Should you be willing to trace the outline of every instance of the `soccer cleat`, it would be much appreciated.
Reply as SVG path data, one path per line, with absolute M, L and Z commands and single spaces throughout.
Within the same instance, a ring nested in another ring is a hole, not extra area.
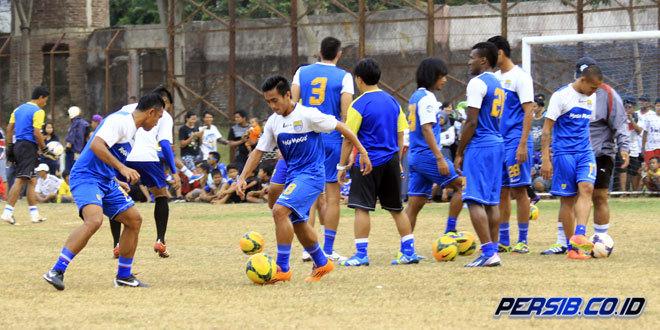
M 572 249 L 568 251 L 567 256 L 568 259 L 579 260 L 583 260 L 590 259 L 590 256 L 586 254 L 582 251 L 580 250 L 576 250 Z
M 335 251 L 333 251 L 331 255 L 326 255 L 327 258 L 332 260 L 334 262 L 342 262 L 347 260 L 349 258 L 340 255 L 340 254 Z
M 117 244 L 113 249 L 113 255 L 114 259 L 118 259 L 119 257 L 120 252 L 119 248 L 119 244 Z
M 573 235 L 569 240 L 571 247 L 581 250 L 587 253 L 590 253 L 593 248 L 593 242 L 592 242 L 584 235 Z
M 346 260 L 340 262 L 341 265 L 349 267 L 354 266 L 369 266 L 369 259 L 367 255 L 363 256 L 365 257 L 360 257 L 356 255 L 353 255 L 353 256 L 349 258 Z
M 530 253 L 529 248 L 526 242 L 520 241 L 522 242 L 518 242 L 511 250 L 511 252 L 522 254 Z
M 160 258 L 168 258 L 170 255 L 166 245 L 159 240 L 154 244 L 154 252 L 157 252 Z
M 307 251 L 303 250 L 302 255 L 302 260 L 303 262 L 307 262 L 312 261 L 312 257 L 311 256 Z
M 556 255 L 565 254 L 567 251 L 567 247 L 564 246 L 560 244 L 554 243 L 556 244 L 551 245 L 551 247 L 541 252 L 541 255 Z
M 40 216 L 36 216 L 31 219 L 32 223 L 39 223 L 43 222 L 47 220 L 47 218 Z
M 502 243 L 498 243 L 498 253 L 502 253 L 511 252 L 512 248 L 510 246 L 501 244 Z
M 320 281 L 321 278 L 331 272 L 334 268 L 334 263 L 332 260 L 328 259 L 326 264 L 322 266 L 318 267 L 314 267 L 311 274 L 306 279 L 305 277 L 305 282 L 316 282 Z
M 280 267 L 278 266 L 275 274 L 270 281 L 269 281 L 264 284 L 274 284 L 278 282 L 281 282 L 290 281 L 292 276 L 292 271 L 290 268 L 288 272 L 282 272 Z
M 193 184 L 195 182 L 199 180 L 204 176 L 200 174 L 195 174 L 190 177 L 189 178 L 189 184 Z
M 391 261 L 391 265 L 412 264 L 418 264 L 421 259 L 414 253 L 411 255 L 406 255 L 400 252 L 399 252 L 396 259 L 395 259 Z
M 500 261 L 501 261 L 499 256 L 496 252 L 493 256 L 489 257 L 484 256 L 483 254 L 476 259 L 470 263 L 465 265 L 465 267 L 490 267 L 499 266 L 501 265 Z
M 129 277 L 125 278 L 115 278 L 114 281 L 114 286 L 117 287 L 142 287 L 146 288 L 150 286 L 145 283 L 140 281 L 132 274 Z
M 63 280 L 63 277 L 64 273 L 60 271 L 51 270 L 49 271 L 43 275 L 43 278 L 54 287 L 58 290 L 64 290 L 65 288 Z
M 12 215 L 8 217 L 2 216 L 1 218 L 0 216 L 0 220 L 4 222 L 6 222 L 11 225 L 15 225 L 16 223 L 16 221 L 13 215 Z

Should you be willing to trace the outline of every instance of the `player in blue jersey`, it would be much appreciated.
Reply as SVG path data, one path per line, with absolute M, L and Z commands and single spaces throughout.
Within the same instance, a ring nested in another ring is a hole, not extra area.
M 578 68 L 579 74 L 574 82 L 561 88 L 552 95 L 545 117 L 542 136 L 542 160 L 541 173 L 545 180 L 552 178 L 551 195 L 560 196 L 559 218 L 562 222 L 565 235 L 569 249 L 567 257 L 571 259 L 582 260 L 589 258 L 588 254 L 594 246 L 586 236 L 586 226 L 591 210 L 592 196 L 596 179 L 597 164 L 590 141 L 590 120 L 596 105 L 596 92 L 603 80 L 603 75 L 598 66 L 586 64 Z M 552 144 L 552 158 L 550 149 Z
M 411 96 L 408 107 L 409 113 L 409 138 L 408 161 L 409 167 L 408 190 L 408 204 L 406 208 L 406 213 L 414 230 L 418 214 L 431 196 L 433 183 L 438 184 L 443 188 L 448 187 L 453 189 L 454 193 L 450 201 L 449 212 L 444 233 L 456 232 L 457 219 L 462 207 L 461 195 L 462 183 L 451 161 L 444 158 L 439 147 L 441 127 L 438 123 L 436 114 L 441 111 L 441 104 L 437 100 L 433 92 L 441 89 L 446 84 L 448 71 L 444 62 L 437 58 L 427 58 L 420 63 L 416 72 L 416 79 L 418 88 Z
M 527 188 L 532 184 L 531 175 L 531 170 L 533 166 L 533 141 L 530 132 L 532 123 L 534 98 L 533 81 L 529 73 L 524 71 L 511 60 L 511 50 L 508 40 L 500 35 L 487 39 L 498 47 L 498 58 L 496 75 L 499 80 L 506 95 L 503 112 L 500 121 L 500 131 L 504 140 L 505 152 L 503 166 L 503 178 L 500 205 L 499 241 L 498 252 L 508 252 L 525 253 L 529 252 L 527 237 L 529 224 L 530 200 L 527 194 Z M 509 236 L 509 220 L 511 213 L 511 198 L 516 199 L 518 230 L 518 242 L 511 248 Z
M 63 275 L 72 259 L 86 246 L 88 241 L 101 226 L 104 215 L 125 225 L 120 240 L 120 252 L 117 275 L 114 281 L 115 286 L 142 287 L 148 286 L 136 278 L 131 271 L 142 219 L 126 190 L 129 185 L 117 182 L 116 173 L 117 171 L 131 183 L 135 183 L 141 178 L 137 171 L 124 165 L 125 160 L 131 150 L 131 144 L 139 127 L 148 131 L 154 127 L 162 116 L 164 104 L 159 94 L 149 93 L 141 98 L 134 112 L 118 111 L 107 117 L 99 126 L 81 153 L 71 171 L 70 181 L 71 191 L 79 211 L 79 215 L 84 222 L 70 234 L 54 266 L 42 277 L 60 291 L 64 289 Z
M 320 49 L 321 61 L 310 65 L 300 67 L 294 75 L 292 85 L 292 98 L 294 102 L 300 102 L 303 106 L 316 108 L 325 114 L 333 116 L 339 121 L 345 122 L 347 109 L 352 101 L 354 90 L 353 80 L 351 74 L 335 66 L 342 55 L 341 48 L 341 43 L 337 38 L 327 37 L 322 40 Z M 322 134 L 325 156 L 325 178 L 326 182 L 325 193 L 321 195 L 318 203 L 319 215 L 325 228 L 324 233 L 325 238 L 323 249 L 328 256 L 335 261 L 346 260 L 334 251 L 334 242 L 339 222 L 340 185 L 337 181 L 337 171 L 336 166 L 339 162 L 342 141 L 340 132 L 333 131 Z
M 266 79 L 261 87 L 266 102 L 274 112 L 269 118 L 264 128 L 264 132 L 255 148 L 250 154 L 238 181 L 237 193 L 242 197 L 245 195 L 246 179 L 255 169 L 265 151 L 272 151 L 277 145 L 288 167 L 285 188 L 273 207 L 272 212 L 275 224 L 277 244 L 277 261 L 278 269 L 271 283 L 291 280 L 292 273 L 288 264 L 294 232 L 304 249 L 312 256 L 314 266 L 311 275 L 304 281 L 315 282 L 334 269 L 334 262 L 327 258 L 317 241 L 317 236 L 312 227 L 307 223 L 311 206 L 323 190 L 325 179 L 323 144 L 321 133 L 328 133 L 336 130 L 355 145 L 360 153 L 361 168 L 366 175 L 371 171 L 371 164 L 366 150 L 347 126 L 333 116 L 324 114 L 316 109 L 294 103 L 291 98 L 291 91 L 288 81 L 283 76 L 274 76 Z
M 467 114 L 456 156 L 455 163 L 457 169 L 461 169 L 466 181 L 463 200 L 468 206 L 472 223 L 481 243 L 481 255 L 465 267 L 487 267 L 500 265 L 500 258 L 497 252 L 497 245 L 492 238 L 497 237 L 499 218 L 499 205 L 502 182 L 502 173 L 501 168 L 504 158 L 504 149 L 502 136 L 500 132 L 500 118 L 504 109 L 505 93 L 493 70 L 497 64 L 498 50 L 496 46 L 489 42 L 482 42 L 473 46 L 469 55 L 468 65 L 470 74 L 474 76 L 468 83 L 466 92 L 468 105 Z

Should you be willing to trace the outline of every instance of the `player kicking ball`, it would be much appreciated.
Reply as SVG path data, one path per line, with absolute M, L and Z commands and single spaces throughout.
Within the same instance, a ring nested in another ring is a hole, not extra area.
M 104 215 L 125 225 L 120 240 L 120 254 L 118 262 L 118 271 L 114 282 L 115 286 L 146 287 L 147 285 L 136 278 L 131 271 L 142 219 L 132 200 L 121 186 L 128 187 L 125 183 L 117 183 L 115 170 L 133 184 L 140 179 L 139 173 L 123 164 L 131 149 L 131 144 L 138 128 L 150 131 L 162 116 L 164 105 L 160 95 L 151 92 L 141 98 L 134 112 L 120 111 L 113 113 L 103 121 L 83 150 L 71 171 L 70 179 L 71 191 L 83 223 L 70 234 L 54 266 L 42 278 L 59 290 L 64 290 L 64 274 L 69 264 L 101 226 Z
M 405 116 L 396 100 L 389 94 L 379 89 L 378 84 L 381 73 L 379 66 L 373 59 L 363 59 L 355 67 L 354 72 L 356 85 L 362 93 L 351 105 L 348 111 L 346 124 L 357 136 L 366 149 L 371 158 L 373 169 L 369 174 L 363 174 L 358 166 L 350 166 L 351 185 L 347 207 L 355 209 L 355 238 L 356 254 L 340 264 L 347 266 L 369 266 L 369 260 L 367 251 L 370 228 L 370 212 L 375 210 L 377 197 L 383 209 L 391 213 L 401 237 L 400 251 L 396 259 L 392 261 L 393 265 L 419 263 L 419 258 L 415 252 L 413 235 L 411 225 L 403 209 L 401 198 L 401 177 L 400 152 L 403 146 L 403 132 L 408 127 Z M 353 143 L 346 139 L 343 142 L 339 171 L 339 181 L 345 181 L 346 165 L 353 148 Z
M 541 174 L 545 180 L 552 178 L 552 187 L 550 193 L 560 197 L 560 208 L 558 217 L 561 220 L 569 249 L 567 256 L 570 259 L 583 260 L 589 258 L 588 254 L 594 246 L 586 236 L 586 226 L 591 210 L 592 197 L 597 167 L 593 150 L 591 146 L 589 129 L 590 119 L 596 104 L 596 91 L 604 80 L 601 70 L 595 65 L 585 64 L 578 68 L 578 74 L 576 80 L 560 89 L 552 95 L 546 114 L 542 135 L 542 159 Z M 551 160 L 550 147 L 551 143 L 553 155 Z
M 356 146 L 360 154 L 360 167 L 365 175 L 371 172 L 371 163 L 366 150 L 347 126 L 339 121 L 334 116 L 324 114 L 315 108 L 306 107 L 292 102 L 289 82 L 283 76 L 273 76 L 266 79 L 261 86 L 265 101 L 274 112 L 269 118 L 264 128 L 264 132 L 255 148 L 250 154 L 242 173 L 238 179 L 237 193 L 242 197 L 245 195 L 246 179 L 251 172 L 255 170 L 265 151 L 272 151 L 277 145 L 288 167 L 285 188 L 273 207 L 272 212 L 274 218 L 277 243 L 277 261 L 278 269 L 271 283 L 290 280 L 293 273 L 288 265 L 294 232 L 304 248 L 312 257 L 314 264 L 311 275 L 306 278 L 305 282 L 316 282 L 334 269 L 334 263 L 328 259 L 318 244 L 317 236 L 312 227 L 307 223 L 311 206 L 323 190 L 325 182 L 324 154 L 321 133 L 328 133 L 336 130 Z
M 470 80 L 467 87 L 467 119 L 462 132 L 455 163 L 457 169 L 461 169 L 466 180 L 466 186 L 462 197 L 464 202 L 468 204 L 471 221 L 481 243 L 481 255 L 465 267 L 488 267 L 500 265 L 500 258 L 497 252 L 497 244 L 492 238 L 497 237 L 499 226 L 499 205 L 502 182 L 502 171 L 500 170 L 504 160 L 504 152 L 503 139 L 500 133 L 500 119 L 504 107 L 505 93 L 493 71 L 496 65 L 498 56 L 498 48 L 491 42 L 482 42 L 473 46 L 468 61 L 469 73 L 475 77 Z

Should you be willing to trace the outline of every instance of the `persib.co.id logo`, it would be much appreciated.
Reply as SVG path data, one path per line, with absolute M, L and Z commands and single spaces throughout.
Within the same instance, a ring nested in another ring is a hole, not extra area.
M 494 318 L 499 318 L 503 315 L 507 315 L 511 318 L 563 318 L 590 317 L 607 318 L 611 317 L 628 318 L 637 317 L 641 315 L 645 306 L 645 298 L 639 297 L 629 297 L 620 299 L 615 297 L 596 297 L 585 299 L 578 297 L 552 297 L 548 298 L 540 297 L 521 297 L 517 298 L 509 297 L 504 297 L 500 301 L 494 314 Z

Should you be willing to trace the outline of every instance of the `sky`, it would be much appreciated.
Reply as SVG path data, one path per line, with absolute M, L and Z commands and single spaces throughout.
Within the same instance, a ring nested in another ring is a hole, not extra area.
M 0 33 L 9 33 L 10 31 L 10 22 L 11 18 L 10 7 L 10 0 L 0 0 Z

